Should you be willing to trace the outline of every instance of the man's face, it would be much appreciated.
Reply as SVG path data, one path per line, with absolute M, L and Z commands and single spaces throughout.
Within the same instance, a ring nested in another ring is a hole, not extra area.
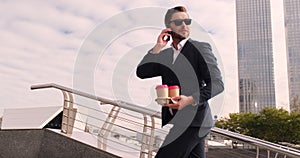
M 187 13 L 183 12 L 178 12 L 173 14 L 170 20 L 171 21 L 170 26 L 171 30 L 180 36 L 179 38 L 183 38 L 184 39 L 188 38 L 188 37 L 190 33 L 190 29 L 189 25 L 188 25 L 184 22 L 183 22 L 180 21 L 182 20 L 189 19 L 189 17 Z M 176 20 L 177 21 L 177 26 L 176 24 Z M 180 22 L 182 23 L 178 23 L 179 22 Z

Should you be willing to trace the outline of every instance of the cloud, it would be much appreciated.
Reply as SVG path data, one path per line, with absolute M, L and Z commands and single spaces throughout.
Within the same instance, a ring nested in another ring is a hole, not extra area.
M 105 24 L 111 18 L 125 11 L 145 7 L 155 7 L 166 9 L 178 5 L 183 5 L 188 8 L 190 16 L 207 31 L 216 46 L 224 67 L 224 75 L 226 90 L 223 115 L 233 112 L 237 112 L 238 107 L 237 70 L 235 21 L 235 4 L 234 0 L 195 0 L 183 2 L 181 1 L 130 1 L 118 0 L 114 1 L 104 0 L 89 0 L 84 2 L 79 0 L 71 0 L 61 1 L 57 0 L 49 1 L 40 1 L 36 0 L 22 1 L 11 1 L 0 1 L 0 32 L 1 36 L 0 55 L 0 75 L 1 73 L 0 84 L 1 88 L 0 95 L 1 99 L 0 104 L 0 109 L 11 107 L 36 106 L 47 106 L 61 104 L 61 98 L 60 94 L 53 90 L 41 91 L 30 91 L 29 88 L 31 84 L 42 83 L 55 82 L 69 87 L 73 86 L 74 68 L 80 48 L 91 32 L 101 25 Z M 113 70 L 117 65 L 118 61 L 124 57 L 130 52 L 141 46 L 154 43 L 160 31 L 159 28 L 148 28 L 150 27 L 131 30 L 127 30 L 113 39 L 102 57 L 95 60 L 98 62 L 94 72 L 95 79 L 94 87 L 97 95 L 113 97 L 112 82 Z M 138 103 L 141 103 L 143 99 L 147 102 L 152 100 L 148 95 L 141 95 L 144 93 L 149 93 L 150 89 L 145 89 L 142 84 L 150 86 L 158 82 L 156 81 L 146 81 L 132 78 L 132 73 L 128 79 L 129 85 L 134 85 L 139 82 L 142 82 L 134 88 L 128 90 L 132 98 L 140 98 L 140 100 L 132 99 Z M 118 28 L 118 25 L 108 28 L 107 36 L 113 34 L 108 30 L 114 30 Z M 139 57 L 146 53 L 148 47 L 141 50 Z M 161 17 L 161 28 L 164 28 L 163 23 L 163 17 Z M 134 21 L 136 17 L 127 17 Z M 120 21 L 119 25 L 126 25 Z M 146 18 L 158 18 L 153 16 Z M 135 58 L 135 62 L 141 59 Z M 82 65 L 83 70 L 86 65 Z M 109 38 L 105 36 L 101 38 Z

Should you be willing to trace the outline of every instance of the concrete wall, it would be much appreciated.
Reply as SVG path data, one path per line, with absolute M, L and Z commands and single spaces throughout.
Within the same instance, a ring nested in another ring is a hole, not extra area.
M 41 145 L 41 141 L 43 137 L 44 133 L 43 130 L 1 130 L 0 133 L 0 156 L 1 158 L 10 157 L 31 157 L 33 158 L 38 157 Z
M 87 145 L 70 138 L 54 132 L 46 129 L 40 130 L 0 130 L 0 158 L 9 158 L 13 157 L 18 158 L 18 157 L 27 158 L 42 158 L 46 157 L 57 158 L 70 158 L 68 157 L 77 158 L 97 158 L 117 158 L 117 156 Z

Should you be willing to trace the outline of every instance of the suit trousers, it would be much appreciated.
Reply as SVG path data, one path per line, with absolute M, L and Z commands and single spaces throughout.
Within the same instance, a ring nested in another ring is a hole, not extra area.
M 156 158 L 204 158 L 206 157 L 205 148 L 205 140 L 206 136 L 202 137 L 199 137 L 199 133 L 200 127 L 187 127 L 185 131 L 182 133 L 183 129 L 178 127 L 173 127 L 167 135 L 162 145 L 158 151 L 155 157 Z

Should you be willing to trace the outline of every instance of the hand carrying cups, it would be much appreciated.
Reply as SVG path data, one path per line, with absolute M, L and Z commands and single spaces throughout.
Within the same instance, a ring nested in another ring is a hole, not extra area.
M 174 86 L 162 85 L 158 85 L 157 87 L 156 85 L 156 89 L 157 97 L 156 102 L 161 105 L 163 105 L 167 104 L 172 103 L 171 101 L 171 97 L 179 96 L 180 94 L 180 90 L 179 86 Z

